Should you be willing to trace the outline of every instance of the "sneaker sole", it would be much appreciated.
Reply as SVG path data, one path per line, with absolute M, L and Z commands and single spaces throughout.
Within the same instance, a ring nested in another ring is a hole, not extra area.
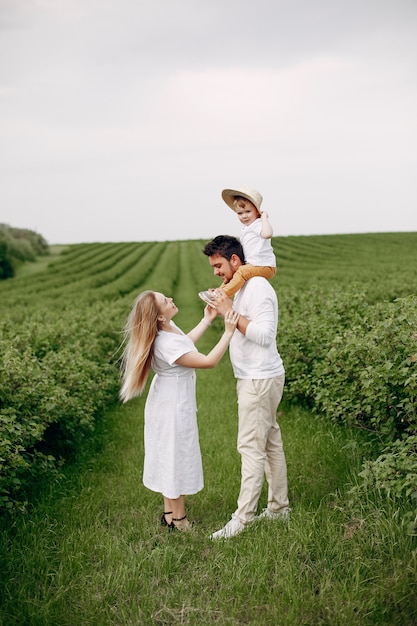
M 198 295 L 203 302 L 207 304 L 213 308 L 216 308 L 214 299 L 212 299 L 206 298 L 203 294 L 199 293 Z

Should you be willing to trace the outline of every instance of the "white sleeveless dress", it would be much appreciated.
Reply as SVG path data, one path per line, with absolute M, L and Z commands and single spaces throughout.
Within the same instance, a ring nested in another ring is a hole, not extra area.
M 171 332 L 159 331 L 155 340 L 152 367 L 155 374 L 150 387 L 145 406 L 145 419 L 144 434 L 145 452 L 143 482 L 146 487 L 171 499 L 175 499 L 182 495 L 198 493 L 203 487 L 203 473 L 196 413 L 196 378 L 194 369 L 176 365 L 175 361 L 183 355 L 196 350 L 195 346 L 191 339 L 181 331 L 181 335 Z M 172 320 L 170 324 L 179 330 Z

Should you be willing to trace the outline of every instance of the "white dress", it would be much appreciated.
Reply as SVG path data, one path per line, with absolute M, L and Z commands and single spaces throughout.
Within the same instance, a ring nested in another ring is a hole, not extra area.
M 198 493 L 203 487 L 203 473 L 196 413 L 196 378 L 194 369 L 178 365 L 174 362 L 183 355 L 196 350 L 194 343 L 187 335 L 163 331 L 159 331 L 155 340 L 152 365 L 155 375 L 152 381 L 145 405 L 145 421 L 144 434 L 145 452 L 143 482 L 146 487 L 171 499 L 175 499 L 182 495 Z M 171 326 L 179 329 L 171 320 Z

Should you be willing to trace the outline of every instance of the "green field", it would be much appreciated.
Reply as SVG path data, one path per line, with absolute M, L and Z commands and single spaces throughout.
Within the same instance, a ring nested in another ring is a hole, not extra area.
M 292 515 L 289 523 L 262 521 L 229 541 L 211 542 L 208 534 L 224 525 L 235 508 L 239 485 L 235 384 L 227 355 L 215 370 L 197 372 L 198 417 L 205 478 L 205 490 L 187 500 L 188 514 L 196 526 L 191 534 L 170 533 L 160 526 L 161 498 L 142 487 L 144 396 L 122 406 L 117 402 L 119 349 L 124 322 L 137 293 L 149 287 L 173 296 L 180 310 L 175 320 L 186 332 L 201 319 L 203 306 L 196 293 L 217 284 L 199 241 L 80 244 L 54 249 L 50 259 L 23 266 L 15 278 L 0 283 L 0 345 L 2 353 L 0 384 L 1 543 L 0 624 L 9 625 L 258 625 L 285 626 L 312 625 L 417 625 L 416 448 L 389 448 L 397 440 L 412 442 L 416 432 L 416 356 L 417 233 L 376 234 L 273 238 L 279 270 L 272 282 L 280 300 L 280 325 L 277 340 L 289 376 L 279 415 L 287 458 Z M 217 319 L 198 345 L 201 351 L 209 350 L 221 332 L 222 322 Z M 395 450 L 383 463 L 372 465 L 384 449 Z M 390 470 L 392 458 L 403 462 Z M 265 506 L 265 489 L 259 507 Z

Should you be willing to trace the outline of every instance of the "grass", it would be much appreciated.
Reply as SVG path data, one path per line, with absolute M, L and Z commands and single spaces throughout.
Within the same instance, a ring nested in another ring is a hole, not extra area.
M 417 623 L 416 562 L 414 539 L 405 532 L 397 504 L 385 501 L 350 502 L 348 491 L 360 468 L 362 455 L 370 443 L 362 435 L 312 418 L 308 411 L 282 406 L 279 417 L 287 456 L 292 514 L 290 523 L 264 521 L 255 523 L 235 539 L 217 542 L 210 541 L 209 534 L 223 525 L 235 508 L 239 485 L 240 460 L 236 450 L 236 402 L 228 358 L 216 370 L 198 373 L 199 424 L 206 484 L 203 491 L 187 499 L 188 515 L 196 524 L 191 534 L 171 533 L 158 524 L 162 510 L 161 497 L 142 486 L 144 397 L 108 411 L 87 451 L 65 472 L 65 479 L 41 488 L 36 506 L 8 527 L 4 519 L 1 537 L 1 625 L 84 625 L 282 625 L 409 625 Z M 265 506 L 265 488 L 259 506 Z
M 0 519 L 0 626 L 128 626 L 147 625 L 290 626 L 415 626 L 417 622 L 417 539 L 408 533 L 410 512 L 403 503 L 372 494 L 359 502 L 350 492 L 361 469 L 362 458 L 369 458 L 373 443 L 367 435 L 313 418 L 307 410 L 281 405 L 279 415 L 287 458 L 292 515 L 289 523 L 264 521 L 254 524 L 236 538 L 212 543 L 208 534 L 223 526 L 235 509 L 240 480 L 240 458 L 236 451 L 237 422 L 235 386 L 228 357 L 215 370 L 198 372 L 199 425 L 205 480 L 203 492 L 187 498 L 187 510 L 196 527 L 191 534 L 170 533 L 158 523 L 162 510 L 162 498 L 142 486 L 144 397 L 109 409 L 100 422 L 94 438 L 76 461 L 66 467 L 63 478 L 40 486 L 27 513 L 17 517 Z M 370 242 L 378 243 L 380 236 L 335 238 L 277 239 L 281 268 L 276 280 L 284 289 L 294 287 L 294 276 L 298 276 L 300 288 L 319 276 L 328 285 L 329 277 L 323 259 L 330 257 L 336 283 L 349 267 L 351 279 L 367 278 L 367 255 L 376 258 Z M 181 243 L 180 270 L 175 295 L 180 297 L 179 325 L 186 330 L 202 316 L 196 285 L 211 285 L 213 278 L 198 244 L 192 249 Z M 397 298 L 399 277 L 409 291 L 415 281 L 415 234 L 398 239 L 398 249 L 407 251 L 409 263 L 387 252 L 386 237 L 382 237 L 377 265 L 376 293 L 388 277 Z M 286 262 L 285 256 L 297 242 L 318 248 L 318 257 L 295 254 Z M 200 344 L 206 352 L 217 338 L 222 325 L 216 320 Z M 42 274 L 43 265 L 28 266 L 22 272 Z M 266 486 L 260 499 L 260 508 L 266 505 Z M 404 278 L 404 267 L 408 268 L 410 279 Z M 355 248 L 363 241 L 358 254 Z

